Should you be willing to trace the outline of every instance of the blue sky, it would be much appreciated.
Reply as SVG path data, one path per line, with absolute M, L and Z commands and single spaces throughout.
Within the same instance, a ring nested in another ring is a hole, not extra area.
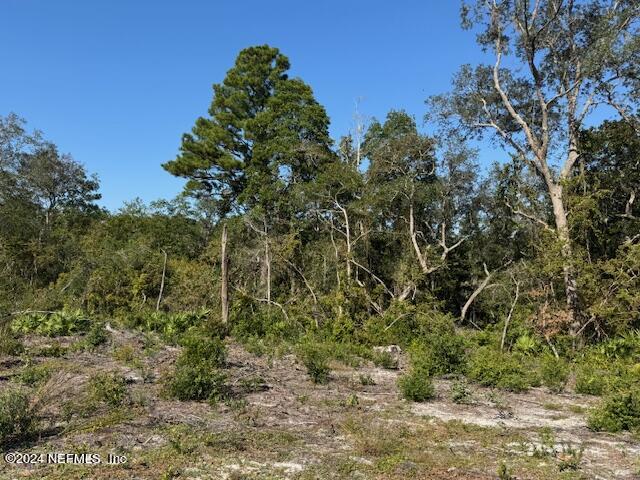
M 293 76 L 299 76 L 312 86 L 318 100 L 325 106 L 332 121 L 331 133 L 336 138 L 350 130 L 356 98 L 362 98 L 360 109 L 363 114 L 383 118 L 389 109 L 406 109 L 421 123 L 425 110 L 424 101 L 429 95 L 448 91 L 452 74 L 464 63 L 477 63 L 481 58 L 472 33 L 459 28 L 459 0 L 327 0 L 317 1 L 285 0 L 264 1 L 146 0 L 6 0 L 0 1 L 0 62 L 4 71 L 0 78 L 0 116 L 12 111 L 26 118 L 30 127 L 43 130 L 46 136 L 100 177 L 103 206 L 116 210 L 124 201 L 139 197 L 146 201 L 176 196 L 184 182 L 169 175 L 159 166 L 176 155 L 182 133 L 190 129 L 196 117 L 205 114 L 211 100 L 211 84 L 221 81 L 241 48 L 266 43 L 279 48 L 290 58 Z M 483 153 L 483 163 L 493 160 Z

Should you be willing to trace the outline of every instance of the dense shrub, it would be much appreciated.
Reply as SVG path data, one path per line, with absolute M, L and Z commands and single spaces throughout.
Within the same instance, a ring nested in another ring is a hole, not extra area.
M 539 380 L 531 363 L 526 361 L 524 357 L 513 354 L 502 353 L 490 347 L 481 347 L 475 351 L 469 363 L 468 376 L 482 385 L 501 388 L 509 391 L 520 392 L 526 391 L 530 387 L 539 385 Z
M 435 391 L 429 372 L 419 367 L 413 366 L 410 371 L 400 377 L 398 381 L 398 385 L 403 397 L 408 400 L 416 402 L 422 402 L 430 399 L 435 396 Z
M 240 340 L 250 337 L 258 337 L 282 340 L 294 341 L 304 334 L 304 324 L 298 321 L 293 317 L 286 318 L 281 310 L 275 306 L 263 304 L 249 298 L 241 297 L 232 303 L 230 311 L 230 326 L 231 334 Z
M 85 348 L 92 349 L 96 348 L 101 345 L 105 344 L 109 339 L 109 334 L 105 328 L 104 324 L 101 322 L 94 322 L 91 326 L 89 330 L 83 340 L 83 345 Z
M 85 332 L 90 327 L 90 320 L 79 310 L 73 311 L 45 312 L 39 312 L 27 313 L 20 315 L 13 320 L 11 327 L 14 332 L 20 334 L 28 334 L 33 333 L 52 337 L 57 336 L 67 336 Z
M 570 368 L 567 362 L 561 358 L 557 358 L 552 355 L 546 355 L 542 357 L 541 366 L 541 375 L 543 384 L 548 387 L 550 391 L 557 393 L 562 392 L 568 380 Z
M 308 375 L 310 376 L 314 383 L 321 384 L 328 383 L 330 371 L 329 362 L 330 355 L 326 345 L 313 339 L 306 338 L 297 346 L 296 354 L 307 370 Z
M 226 353 L 225 346 L 219 338 L 208 335 L 205 331 L 199 329 L 191 331 L 181 339 L 182 351 L 176 362 L 176 370 L 168 380 L 166 387 L 169 395 L 182 401 L 191 400 L 215 400 L 227 394 L 226 375 L 219 369 L 225 365 Z
M 9 356 L 20 355 L 24 351 L 24 347 L 18 338 L 15 338 L 14 333 L 5 328 L 0 331 L 0 355 L 4 355 Z
M 28 395 L 24 391 L 14 388 L 5 388 L 0 393 L 0 444 L 4 445 L 21 440 L 30 436 L 34 431 L 36 427 L 36 418 L 32 411 Z
M 105 403 L 111 406 L 119 406 L 123 404 L 126 398 L 127 394 L 126 380 L 120 375 L 113 373 L 98 373 L 92 377 L 89 381 L 88 387 L 90 399 L 96 401 Z
M 640 388 L 637 387 L 626 391 L 616 392 L 608 397 L 596 408 L 592 411 L 588 419 L 588 426 L 592 429 L 598 431 L 618 432 L 624 430 L 635 430 L 640 428 Z

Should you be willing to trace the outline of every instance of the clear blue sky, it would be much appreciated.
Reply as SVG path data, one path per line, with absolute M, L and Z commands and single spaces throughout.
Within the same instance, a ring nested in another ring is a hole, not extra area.
M 114 210 L 137 195 L 146 201 L 176 196 L 184 182 L 169 175 L 159 165 L 176 155 L 182 133 L 189 130 L 197 116 L 205 115 L 211 99 L 211 85 L 222 80 L 239 50 L 248 46 L 267 43 L 278 48 L 291 59 L 292 75 L 301 77 L 312 86 L 317 97 L 330 114 L 334 139 L 347 132 L 351 126 L 355 99 L 362 96 L 361 113 L 382 119 L 389 109 L 407 109 L 421 123 L 427 96 L 448 91 L 452 75 L 462 63 L 478 63 L 481 54 L 474 43 L 474 35 L 459 28 L 459 0 L 317 0 L 232 1 L 224 0 L 0 0 L 0 60 L 0 116 L 12 111 L 26 118 L 30 127 L 38 129 L 100 177 L 103 205 Z

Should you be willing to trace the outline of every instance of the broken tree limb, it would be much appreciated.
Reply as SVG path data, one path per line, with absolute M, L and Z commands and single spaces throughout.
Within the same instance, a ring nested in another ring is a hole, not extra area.
M 515 295 L 508 314 L 507 318 L 506 318 L 502 334 L 500 350 L 503 351 L 508 327 L 510 323 L 513 313 L 519 297 L 519 292 L 520 282 L 516 280 L 513 275 L 512 278 L 516 286 Z
M 485 278 L 481 284 L 476 288 L 462 308 L 461 313 L 460 320 L 463 321 L 469 308 L 473 302 L 477 297 L 488 285 L 493 273 L 488 271 L 486 264 L 483 264 L 484 269 L 485 273 Z
M 167 253 L 164 249 L 160 250 L 163 252 L 164 256 L 161 283 L 158 297 L 156 305 L 156 311 L 159 311 L 160 306 L 163 294 L 165 283 L 166 270 L 167 262 Z

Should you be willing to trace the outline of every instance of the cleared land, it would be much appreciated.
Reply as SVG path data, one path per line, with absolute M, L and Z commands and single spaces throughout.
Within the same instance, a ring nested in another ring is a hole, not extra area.
M 228 342 L 229 381 L 236 395 L 226 403 L 182 402 L 162 398 L 162 381 L 170 372 L 179 350 L 134 332 L 112 331 L 110 343 L 91 352 L 70 350 L 60 357 L 35 356 L 31 365 L 50 364 L 53 374 L 35 396 L 45 400 L 39 437 L 8 450 L 35 453 L 65 452 L 125 455 L 129 459 L 125 465 L 0 465 L 0 478 L 81 479 L 159 479 L 180 478 L 203 479 L 408 479 L 496 479 L 502 469 L 503 478 L 534 479 L 640 479 L 640 443 L 632 435 L 595 433 L 586 428 L 585 415 L 597 399 L 576 394 L 552 394 L 536 388 L 525 394 L 514 394 L 472 386 L 468 403 L 461 404 L 451 401 L 452 380 L 437 380 L 437 399 L 422 404 L 400 400 L 395 382 L 405 366 L 402 358 L 399 370 L 385 370 L 363 360 L 357 367 L 335 362 L 328 385 L 314 385 L 293 355 L 255 356 L 236 343 Z M 117 372 L 127 380 L 125 402 L 117 407 L 102 403 L 86 409 L 87 382 L 99 372 Z M 0 388 L 6 388 L 10 380 L 26 368 L 23 357 L 5 357 L 0 363 Z M 32 336 L 26 340 L 29 352 L 45 352 L 52 339 Z M 66 337 L 61 340 L 62 346 L 73 344 L 78 339 Z

